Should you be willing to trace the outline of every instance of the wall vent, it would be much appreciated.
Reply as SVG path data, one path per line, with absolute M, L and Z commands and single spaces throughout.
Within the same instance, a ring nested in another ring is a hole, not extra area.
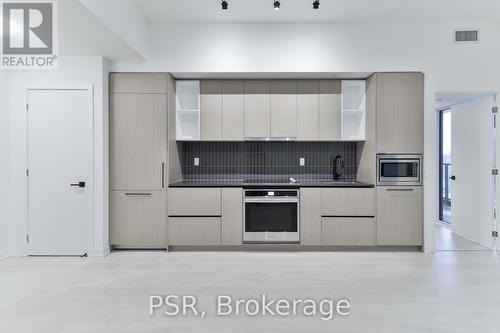
M 455 33 L 455 42 L 478 42 L 479 40 L 479 31 L 477 30 L 456 30 Z

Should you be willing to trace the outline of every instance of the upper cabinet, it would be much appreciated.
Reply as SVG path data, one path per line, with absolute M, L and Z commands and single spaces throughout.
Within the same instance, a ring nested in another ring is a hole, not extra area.
M 200 81 L 184 80 L 178 80 L 176 83 L 176 140 L 200 140 Z
M 364 141 L 366 134 L 366 84 L 365 80 L 223 80 L 211 80 L 193 81 L 181 80 L 176 83 L 177 90 L 176 135 L 177 140 L 228 141 L 239 141 L 257 139 L 274 139 L 306 141 Z
M 341 115 L 341 141 L 365 141 L 366 123 L 366 80 L 343 80 L 342 82 Z
M 222 96 L 223 90 L 222 81 L 218 80 L 202 80 L 200 87 L 200 98 L 201 140 L 212 141 L 219 141 L 223 139 L 223 131 L 222 127 L 223 123 L 223 100 Z
M 302 141 L 319 141 L 319 82 L 316 80 L 299 80 L 297 83 L 297 140 Z
M 224 141 L 243 141 L 245 134 L 245 94 L 244 81 L 240 80 L 224 80 L 223 83 L 222 106 L 222 136 Z
M 324 141 L 339 141 L 341 138 L 341 126 L 340 122 L 341 118 L 341 81 L 337 80 L 319 80 L 319 140 Z
M 245 115 L 244 119 L 245 123 L 245 138 L 261 138 L 270 137 L 271 133 L 271 81 L 265 80 L 250 80 L 245 82 Z
M 297 134 L 297 81 L 293 80 L 273 80 L 271 83 L 271 137 L 276 138 L 296 138 Z
M 423 122 L 424 80 L 422 73 L 376 73 L 377 85 L 377 103 L 376 130 L 377 136 L 376 140 L 378 153 L 423 153 Z

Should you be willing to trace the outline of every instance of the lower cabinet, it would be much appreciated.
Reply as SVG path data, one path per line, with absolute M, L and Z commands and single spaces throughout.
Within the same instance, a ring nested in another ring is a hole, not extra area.
M 169 217 L 167 224 L 167 241 L 168 245 L 221 245 L 221 217 L 185 217 Z
M 166 191 L 110 191 L 110 245 L 125 248 L 166 248 Z
M 377 245 L 422 245 L 423 233 L 423 208 L 422 187 L 417 186 L 413 187 L 377 187 Z
M 372 246 L 376 245 L 376 222 L 375 218 L 340 217 L 323 217 L 321 222 L 322 224 L 322 237 L 321 241 L 322 245 L 356 246 Z
M 243 192 L 242 188 L 222 188 L 222 222 L 221 233 L 222 231 L 221 239 L 222 245 L 242 245 L 243 225 Z
M 321 188 L 301 188 L 300 191 L 300 245 L 321 245 Z

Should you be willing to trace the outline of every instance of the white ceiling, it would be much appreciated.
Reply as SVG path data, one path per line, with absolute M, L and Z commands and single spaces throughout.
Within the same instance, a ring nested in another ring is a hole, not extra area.
M 281 0 L 281 10 L 277 11 L 273 10 L 273 0 L 229 0 L 229 10 L 223 11 L 220 6 L 221 0 L 133 0 L 136 6 L 148 20 L 163 20 L 179 22 L 233 22 L 257 23 L 329 22 L 362 21 L 410 21 L 455 20 L 483 20 L 500 21 L 500 0 L 320 0 L 320 10 L 312 10 L 312 0 Z

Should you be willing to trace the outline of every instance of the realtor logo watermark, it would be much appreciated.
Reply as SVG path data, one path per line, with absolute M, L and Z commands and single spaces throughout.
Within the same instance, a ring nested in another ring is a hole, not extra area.
M 30 1 L 10 0 L 0 0 L 2 14 L 1 63 L 0 67 L 4 69 L 48 69 L 57 67 L 58 53 L 58 47 L 57 0 L 34 0 Z

